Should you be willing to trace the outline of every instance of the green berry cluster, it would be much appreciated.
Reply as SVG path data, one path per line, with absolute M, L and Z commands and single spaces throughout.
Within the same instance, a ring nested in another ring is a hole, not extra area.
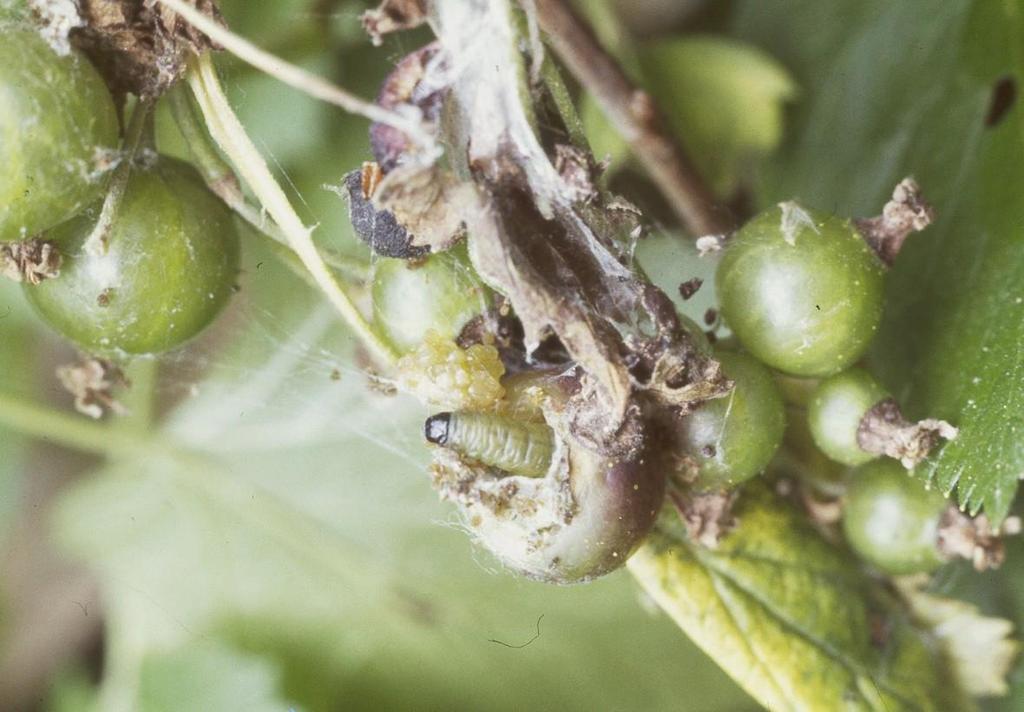
M 139 160 L 120 144 L 118 111 L 103 78 L 85 56 L 74 50 L 61 57 L 33 29 L 10 23 L 0 26 L 0 156 L 7 179 L 0 184 L 0 246 L 10 254 L 26 252 L 28 244 L 44 244 L 61 255 L 43 278 L 26 279 L 26 297 L 45 321 L 90 355 L 115 358 L 161 353 L 185 343 L 207 326 L 224 307 L 234 287 L 238 268 L 239 244 L 231 211 L 208 191 L 198 172 L 189 165 L 144 149 Z M 107 196 L 117 183 L 117 201 Z
M 865 354 L 882 317 L 885 265 L 853 222 L 785 202 L 758 215 L 727 240 L 715 276 L 721 316 L 744 353 L 718 352 L 723 371 L 736 384 L 729 395 L 709 402 L 687 418 L 683 429 L 690 470 L 688 479 L 701 489 L 727 489 L 767 469 L 781 446 L 776 463 L 807 477 L 819 492 L 843 492 L 842 530 L 849 545 L 866 561 L 888 574 L 906 574 L 933 570 L 946 559 L 939 549 L 940 522 L 949 505 L 944 496 L 929 490 L 908 471 L 941 437 L 950 437 L 956 430 L 942 421 L 906 422 L 889 391 L 858 363 Z

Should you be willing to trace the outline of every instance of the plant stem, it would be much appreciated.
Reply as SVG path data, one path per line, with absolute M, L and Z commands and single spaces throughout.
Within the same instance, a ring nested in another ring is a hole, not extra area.
M 275 254 L 292 266 L 297 266 L 307 277 L 308 274 L 292 251 L 288 240 L 277 225 L 246 199 L 233 169 L 220 155 L 186 89 L 180 83 L 165 94 L 177 126 L 188 146 L 194 162 L 212 192 L 260 234 L 271 239 L 278 247 L 284 247 L 286 252 L 276 249 Z M 321 251 L 321 255 L 326 263 L 350 280 L 365 281 L 369 274 L 369 264 L 356 258 L 351 258 L 329 251 Z
M 633 84 L 614 58 L 600 45 L 585 22 L 562 0 L 534 0 L 538 20 L 551 46 L 573 74 L 594 97 L 610 121 L 625 139 L 677 213 L 681 221 L 694 236 L 724 233 L 733 226 L 726 209 L 720 205 L 684 151 L 664 128 L 656 104 L 651 96 Z
M 201 118 L 184 85 L 176 84 L 165 96 L 177 127 L 185 141 L 196 166 L 206 181 L 211 190 L 233 209 L 240 203 L 244 202 L 244 197 L 232 168 L 218 153 L 216 146 L 206 130 Z M 282 235 L 280 241 L 285 242 Z
M 207 53 L 191 61 L 187 79 L 199 104 L 210 133 L 243 179 L 279 227 L 290 245 L 325 295 L 372 354 L 384 364 L 393 364 L 397 359 L 397 354 L 364 317 L 342 288 L 320 255 L 312 239 L 312 229 L 304 225 L 231 108 L 220 85 L 210 55 Z
M 163 4 L 237 57 L 269 75 L 311 96 L 373 121 L 391 126 L 403 132 L 414 142 L 426 147 L 434 145 L 433 138 L 418 118 L 412 119 L 360 98 L 326 81 L 321 78 L 266 52 L 220 25 L 182 0 L 158 0 Z
M 576 147 L 589 150 L 589 142 L 586 136 L 583 125 L 571 95 L 558 68 L 549 56 L 545 56 L 540 71 L 541 80 L 547 89 L 558 112 L 569 133 L 570 140 Z
M 72 449 L 102 455 L 131 452 L 141 453 L 149 448 L 147 440 L 134 433 L 123 431 L 67 414 L 0 392 L 0 424 L 10 428 L 24 435 Z
M 132 361 L 126 368 L 126 377 L 130 380 L 130 385 L 121 401 L 129 414 L 117 419 L 114 424 L 120 430 L 144 438 L 152 429 L 155 413 L 156 388 L 159 376 L 159 360 L 152 358 L 140 358 Z
M 147 139 L 148 130 L 152 127 L 150 121 L 154 100 L 150 98 L 140 98 L 133 109 L 122 144 L 120 162 L 114 172 L 97 222 L 84 244 L 85 252 L 96 255 L 106 254 L 109 232 L 120 208 L 133 167 L 135 157 L 140 147 Z
M 177 126 L 188 146 L 194 161 L 211 191 L 219 197 L 229 207 L 260 233 L 285 246 L 290 246 L 287 239 L 276 224 L 266 218 L 258 209 L 247 202 L 233 169 L 219 154 L 191 100 L 182 86 L 177 84 L 167 95 L 171 110 Z

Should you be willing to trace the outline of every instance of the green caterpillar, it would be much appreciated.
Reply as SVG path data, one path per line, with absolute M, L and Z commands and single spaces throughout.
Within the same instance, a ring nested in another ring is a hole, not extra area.
M 460 454 L 512 474 L 530 477 L 543 477 L 549 470 L 554 452 L 554 436 L 550 427 L 543 423 L 519 421 L 492 414 L 464 412 L 446 412 L 429 417 L 426 422 L 424 429 L 426 439 L 431 443 L 452 449 Z

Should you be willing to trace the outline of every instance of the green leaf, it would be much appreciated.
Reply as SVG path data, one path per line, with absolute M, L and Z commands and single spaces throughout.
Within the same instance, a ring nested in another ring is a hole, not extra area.
M 33 333 L 30 313 L 20 293 L 21 285 L 0 279 L 0 392 L 8 395 L 27 396 L 31 394 L 33 384 L 30 375 L 34 371 L 35 358 L 38 335 Z M 16 513 L 22 476 L 22 468 L 28 440 L 18 433 L 0 425 L 0 545 L 4 542 L 8 527 Z
M 277 691 L 279 672 L 271 662 L 249 655 L 245 655 L 219 644 L 193 646 L 180 650 L 148 657 L 142 669 L 139 694 L 139 712 L 200 712 L 211 710 L 222 712 L 300 712 L 298 707 L 282 700 Z
M 909 623 L 906 612 L 865 575 L 853 559 L 824 540 L 803 517 L 763 487 L 749 487 L 734 511 L 740 525 L 712 551 L 689 543 L 677 513 L 666 509 L 651 540 L 630 561 L 628 566 L 647 591 L 694 641 L 708 652 L 746 690 L 768 709 L 795 709 L 944 710 L 971 709 L 949 680 L 946 664 L 933 653 L 934 641 Z
M 806 95 L 792 127 L 792 141 L 773 164 L 766 202 L 796 197 L 842 215 L 876 215 L 898 179 L 913 174 L 938 212 L 937 224 L 909 240 L 889 277 L 886 318 L 872 355 L 872 364 L 913 417 L 941 417 L 960 427 L 960 436 L 917 472 L 947 492 L 956 487 L 959 503 L 973 513 L 982 508 L 997 523 L 1006 515 L 1024 469 L 1024 382 L 1021 353 L 1024 342 L 1024 167 L 1024 116 L 1017 101 L 993 127 L 985 124 L 999 79 L 1018 83 L 1024 74 L 1024 9 L 1016 2 L 842 0 L 826 3 L 809 0 L 783 0 L 771 3 L 743 2 L 738 25 L 742 35 L 768 49 L 793 71 Z
M 73 666 L 60 671 L 55 675 L 48 692 L 45 709 L 49 712 L 92 712 L 99 709 L 96 697 L 96 689 L 90 680 L 88 672 L 77 666 Z
M 1020 621 L 1024 620 L 1024 567 L 1019 564 L 1024 558 L 1024 540 L 1020 537 L 1012 537 L 1007 542 L 1007 558 L 1009 563 L 1000 569 L 988 582 L 990 588 L 998 585 L 999 593 L 993 596 L 999 605 L 999 613 L 1012 616 L 1020 629 Z M 1024 658 L 1018 656 L 1014 670 L 1009 679 L 1011 687 L 1008 695 L 990 708 L 1002 712 L 1024 712 Z M 986 608 L 996 608 L 991 601 L 985 600 Z

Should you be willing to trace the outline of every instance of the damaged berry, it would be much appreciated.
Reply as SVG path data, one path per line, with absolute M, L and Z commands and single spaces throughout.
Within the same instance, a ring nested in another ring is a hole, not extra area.
M 490 293 L 480 280 L 469 261 L 464 248 L 455 249 L 429 256 L 422 260 L 409 262 L 400 259 L 380 258 L 375 262 L 372 289 L 373 305 L 375 320 L 385 335 L 400 352 L 407 353 L 423 342 L 427 332 L 432 331 L 443 338 L 454 340 L 471 320 L 489 309 Z
M 133 170 L 120 208 L 109 231 L 109 246 L 105 254 L 95 255 L 83 248 L 101 211 L 99 205 L 47 233 L 46 237 L 58 244 L 65 256 L 60 276 L 26 288 L 26 296 L 46 322 L 92 355 L 117 356 L 161 353 L 182 344 L 202 331 L 226 305 L 238 271 L 239 243 L 230 211 L 207 190 L 201 178 L 191 166 L 170 158 L 161 158 L 154 167 Z
M 790 202 L 769 209 L 752 220 L 731 238 L 717 270 L 717 289 L 723 318 L 745 348 L 762 362 L 785 373 L 798 376 L 829 376 L 849 366 L 863 355 L 878 327 L 882 312 L 884 267 L 850 221 L 822 213 L 808 211 Z
M 624 437 L 619 451 L 599 453 L 576 438 L 564 427 L 544 424 L 547 417 L 554 423 L 562 422 L 570 392 L 579 387 L 574 376 L 533 379 L 534 389 L 521 382 L 509 390 L 508 412 L 516 412 L 514 425 L 505 418 L 476 415 L 472 435 L 467 431 L 453 437 L 453 414 L 440 414 L 427 421 L 426 437 L 440 446 L 434 450 L 434 484 L 444 498 L 452 501 L 459 507 L 467 526 L 480 543 L 510 569 L 534 579 L 563 584 L 588 581 L 621 567 L 652 527 L 664 497 L 666 467 L 648 442 L 643 423 L 633 418 L 623 426 Z M 531 408 L 531 391 L 543 390 L 542 403 Z
M 0 160 L 5 176 L 0 183 L 0 242 L 29 238 L 72 217 L 103 196 L 108 173 L 118 142 L 118 119 L 112 99 L 100 75 L 85 57 L 76 51 L 65 57 L 59 56 L 35 31 L 8 27 L 0 29 Z

